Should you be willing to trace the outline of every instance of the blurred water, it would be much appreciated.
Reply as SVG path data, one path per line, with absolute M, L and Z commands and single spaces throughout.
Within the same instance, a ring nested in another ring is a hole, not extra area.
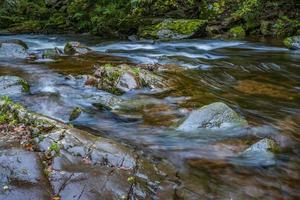
M 31 83 L 31 94 L 11 97 L 23 104 L 29 109 L 52 117 L 67 122 L 72 109 L 78 106 L 84 109 L 84 113 L 72 123 L 78 126 L 95 130 L 99 134 L 115 138 L 135 146 L 156 157 L 167 158 L 199 185 L 199 190 L 203 190 L 216 199 L 300 199 L 300 151 L 299 146 L 300 134 L 300 56 L 299 52 L 286 49 L 276 42 L 266 43 L 247 41 L 197 40 L 163 42 L 143 41 L 139 42 L 117 41 L 104 41 L 99 38 L 83 36 L 63 36 L 19 35 L 17 36 L 0 36 L 0 40 L 5 39 L 21 39 L 29 45 L 29 51 L 35 52 L 39 50 L 57 47 L 62 49 L 67 41 L 78 40 L 95 51 L 95 55 L 75 57 L 63 57 L 51 62 L 34 62 L 19 60 L 0 59 L 0 75 L 19 75 Z M 66 79 L 67 74 L 90 74 L 94 63 L 124 63 L 122 62 L 150 64 L 156 63 L 176 65 L 187 70 L 168 74 L 175 84 L 173 90 L 160 92 L 147 90 L 133 91 L 118 97 L 91 87 L 86 87 L 83 80 Z M 216 101 L 223 101 L 248 120 L 250 127 L 225 130 L 202 130 L 187 133 L 176 131 L 175 128 L 191 110 Z M 274 138 L 285 150 L 277 155 L 262 155 L 256 154 L 244 157 L 240 156 L 241 152 L 259 139 L 265 137 Z M 99 109 L 96 105 L 100 102 L 116 101 L 114 110 Z

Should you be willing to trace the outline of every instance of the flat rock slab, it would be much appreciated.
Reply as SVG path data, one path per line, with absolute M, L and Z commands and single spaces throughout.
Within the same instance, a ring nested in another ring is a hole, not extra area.
M 26 151 L 22 149 L 16 148 L 11 149 L 3 150 L 0 151 L 0 182 L 1 186 L 0 193 L 0 199 L 6 200 L 10 200 L 29 199 L 33 200 L 50 199 L 51 197 L 51 188 L 49 191 L 49 186 L 48 181 L 43 172 L 43 168 L 41 166 L 41 161 L 37 153 L 33 152 Z

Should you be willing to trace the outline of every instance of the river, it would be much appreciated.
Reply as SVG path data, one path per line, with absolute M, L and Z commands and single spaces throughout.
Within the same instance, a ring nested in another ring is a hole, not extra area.
M 0 36 L 0 40 L 5 39 L 20 39 L 27 43 L 31 52 L 57 47 L 62 49 L 67 41 L 79 41 L 89 47 L 96 53 L 91 56 L 65 57 L 54 60 L 45 60 L 29 61 L 0 58 L 0 75 L 19 75 L 31 84 L 31 93 L 20 96 L 7 95 L 31 110 L 68 123 L 69 113 L 76 107 L 81 107 L 85 112 L 71 124 L 80 128 L 90 130 L 94 134 L 116 139 L 139 150 L 146 155 L 158 160 L 167 159 L 186 176 L 190 176 L 192 182 L 197 183 L 199 192 L 205 192 L 210 199 L 295 199 L 300 198 L 300 94 L 300 52 L 285 49 L 279 41 L 250 39 L 246 41 L 203 40 L 198 39 L 164 42 L 142 41 L 109 41 L 90 36 L 36 35 L 19 35 L 15 36 Z M 177 74 L 169 74 L 177 82 L 172 91 L 156 91 L 145 89 L 128 92 L 120 97 L 126 102 L 113 112 L 108 110 L 101 110 L 96 106 L 99 102 L 108 100 L 112 95 L 106 92 L 85 86 L 84 82 L 65 78 L 69 75 L 90 74 L 94 63 L 118 63 L 165 64 L 177 66 L 186 70 Z M 224 102 L 248 120 L 250 127 L 225 130 L 203 130 L 193 133 L 176 131 L 175 127 L 187 116 L 190 111 L 217 101 Z M 272 166 L 264 165 L 267 161 L 257 155 L 247 159 L 238 157 L 239 153 L 259 138 L 270 137 L 279 142 L 283 150 L 272 159 Z

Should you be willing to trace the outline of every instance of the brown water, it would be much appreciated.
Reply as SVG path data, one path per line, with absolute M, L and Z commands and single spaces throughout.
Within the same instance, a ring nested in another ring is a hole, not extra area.
M 86 111 L 73 123 L 79 127 L 92 130 L 96 134 L 115 138 L 137 148 L 156 159 L 166 158 L 178 168 L 180 176 L 188 177 L 194 190 L 206 199 L 300 199 L 300 193 L 300 86 L 300 52 L 287 50 L 275 41 L 230 41 L 208 40 L 192 40 L 173 42 L 154 43 L 150 41 L 138 42 L 103 41 L 98 38 L 89 38 L 82 36 L 8 36 L 12 38 L 20 38 L 29 44 L 31 51 L 37 51 L 57 46 L 61 49 L 67 40 L 79 40 L 97 52 L 93 55 L 77 57 L 65 57 L 49 62 L 32 62 L 0 58 L 0 75 L 19 75 L 30 81 L 31 87 L 31 95 L 10 96 L 15 100 L 20 102 L 31 110 L 68 122 L 69 113 L 76 105 L 81 107 Z M 90 74 L 94 63 L 157 63 L 173 65 L 186 70 L 177 70 L 166 74 L 173 82 L 174 88 L 168 91 L 156 92 L 145 89 L 131 92 L 119 97 L 125 102 L 113 111 L 98 110 L 94 105 L 113 97 L 109 93 L 84 86 L 83 82 L 64 79 L 67 74 Z M 248 120 L 250 127 L 237 129 L 201 131 L 190 133 L 176 131 L 175 127 L 188 115 L 189 111 L 217 101 L 223 101 Z M 250 158 L 240 158 L 239 153 L 260 139 L 266 137 L 274 138 L 281 146 L 282 152 L 269 159 L 255 154 Z M 8 39 L 1 35 L 0 39 Z

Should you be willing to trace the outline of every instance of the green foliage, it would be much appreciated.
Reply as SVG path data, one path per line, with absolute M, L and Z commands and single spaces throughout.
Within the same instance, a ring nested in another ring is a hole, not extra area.
M 140 36 L 146 38 L 152 38 L 156 39 L 159 38 L 158 33 L 161 30 L 170 30 L 175 33 L 177 34 L 186 35 L 191 35 L 198 31 L 201 27 L 207 23 L 207 21 L 205 20 L 197 20 L 199 19 L 189 20 L 180 19 L 178 20 L 166 20 L 162 22 L 155 25 L 145 27 L 144 29 L 140 30 Z
M 61 153 L 60 152 L 60 145 L 56 142 L 54 142 L 50 145 L 49 150 L 52 151 L 53 151 L 57 154 Z
M 109 37 L 119 37 L 125 35 L 136 34 L 139 28 L 156 24 L 163 19 L 169 18 L 178 19 L 202 19 L 211 22 L 218 20 L 222 25 L 225 32 L 233 26 L 241 25 L 246 29 L 248 33 L 260 33 L 259 29 L 262 20 L 270 22 L 273 30 L 273 35 L 277 35 L 281 36 L 294 34 L 299 28 L 300 11 L 296 0 L 194 0 L 103 0 L 99 1 L 93 0 L 80 0 L 56 1 L 34 0 L 0 0 L 0 29 L 6 29 L 12 32 L 18 33 L 55 32 L 68 32 L 72 31 L 81 32 L 90 32 L 94 34 Z
M 238 27 L 231 28 L 229 31 L 230 36 L 234 38 L 241 39 L 245 37 L 246 35 L 244 28 L 240 26 L 236 26 Z
M 26 93 L 30 92 L 30 86 L 27 81 L 26 81 L 22 79 L 21 78 L 18 82 L 18 84 L 22 86 L 23 92 L 27 92 Z
M 273 27 L 274 31 L 274 35 L 279 36 L 291 36 L 297 33 L 297 30 L 300 29 L 300 22 L 299 20 L 291 19 L 286 16 L 282 16 L 284 17 L 279 18 L 276 22 Z

